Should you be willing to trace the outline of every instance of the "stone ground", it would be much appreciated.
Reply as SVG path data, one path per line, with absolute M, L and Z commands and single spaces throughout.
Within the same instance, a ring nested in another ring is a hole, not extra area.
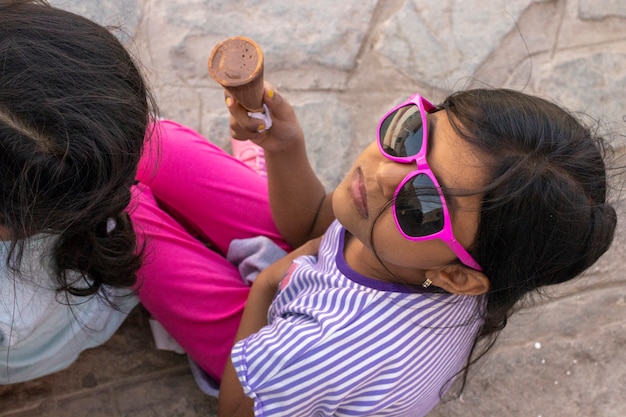
M 594 288 L 579 291 L 580 283 L 568 286 L 556 299 L 525 309 L 518 313 L 504 331 L 493 353 L 474 369 L 465 392 L 460 399 L 453 399 L 436 407 L 429 417 L 476 416 L 540 417 L 623 417 L 626 413 L 624 398 L 626 371 L 624 352 L 626 345 L 626 299 L 623 291 L 625 282 L 622 271 L 612 268 L 617 259 L 623 263 L 625 230 L 622 224 L 616 245 L 583 280 L 594 281 Z M 148 323 L 148 313 L 141 307 L 137 307 L 110 341 L 100 347 L 84 352 L 75 364 L 61 372 L 30 382 L 0 387 L 0 417 L 216 417 L 216 400 L 203 394 L 194 383 L 185 355 L 155 350 Z
M 378 118 L 389 108 L 416 90 L 436 102 L 455 89 L 485 85 L 514 88 L 544 96 L 602 121 L 601 129 L 612 136 L 623 166 L 626 75 L 626 3 L 622 0 L 367 0 L 266 1 L 240 0 L 52 0 L 53 4 L 77 12 L 103 24 L 120 26 L 119 36 L 144 65 L 161 107 L 161 115 L 186 123 L 228 149 L 228 128 L 221 90 L 208 76 L 205 62 L 213 45 L 228 36 L 243 35 L 256 39 L 265 51 L 267 76 L 293 104 L 309 140 L 309 156 L 328 187 L 335 185 L 360 149 L 372 140 Z M 555 290 L 514 316 L 491 354 L 474 368 L 463 396 L 439 405 L 429 417 L 478 416 L 536 417 L 626 417 L 626 306 L 624 264 L 626 257 L 626 232 L 622 221 L 612 249 L 583 278 Z M 155 350 L 144 309 L 137 308 L 118 332 L 106 345 L 85 352 L 69 369 L 35 381 L 0 387 L 0 417 L 176 417 L 215 416 L 216 401 L 199 392 L 183 355 Z M 622 220 L 626 204 L 618 204 Z
M 174 417 L 211 416 L 216 415 L 216 400 L 209 398 L 198 389 L 190 373 L 186 356 L 170 352 L 159 351 L 155 349 L 148 323 L 148 313 L 140 307 L 135 309 L 117 333 L 106 344 L 83 353 L 75 364 L 63 371 L 34 381 L 6 386 L 0 386 L 0 416 L 23 417 L 119 417 L 123 416 L 146 417 Z

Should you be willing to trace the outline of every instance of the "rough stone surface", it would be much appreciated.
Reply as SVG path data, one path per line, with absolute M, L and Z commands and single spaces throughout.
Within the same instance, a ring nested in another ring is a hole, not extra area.
M 228 120 L 221 89 L 208 75 L 206 62 L 213 45 L 228 36 L 243 35 L 255 39 L 265 51 L 266 76 L 293 104 L 308 138 L 309 154 L 328 189 L 336 185 L 365 144 L 373 140 L 378 119 L 390 107 L 417 91 L 436 102 L 455 89 L 487 85 L 523 89 L 584 113 L 589 122 L 599 121 L 601 130 L 611 136 L 623 159 L 626 106 L 626 3 L 621 0 L 437 0 L 347 0 L 287 1 L 275 0 L 51 0 L 55 4 L 107 25 L 123 27 L 116 33 L 142 63 L 156 93 L 162 115 L 185 123 L 228 150 Z M 444 402 L 430 414 L 434 417 L 466 416 L 553 417 L 625 417 L 626 355 L 626 279 L 622 273 L 626 252 L 626 235 L 622 221 L 612 249 L 584 277 L 550 292 L 550 297 L 523 308 L 514 316 L 491 353 L 472 369 L 463 397 Z M 84 353 L 71 368 L 37 381 L 0 387 L 0 417 L 83 416 L 215 416 L 216 401 L 197 390 L 184 356 L 154 350 L 144 310 L 138 308 L 109 343 Z M 621 202 L 619 214 L 623 220 L 626 206 Z

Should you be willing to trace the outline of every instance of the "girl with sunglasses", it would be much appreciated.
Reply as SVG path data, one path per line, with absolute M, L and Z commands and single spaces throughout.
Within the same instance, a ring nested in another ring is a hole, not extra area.
M 265 100 L 273 114 L 274 127 L 257 134 L 258 124 L 231 100 L 235 137 L 254 140 L 266 149 L 272 213 L 281 233 L 294 247 L 324 234 L 323 241 L 311 241 L 265 270 L 250 290 L 225 255 L 232 240 L 262 235 L 288 250 L 271 220 L 265 180 L 188 128 L 169 121 L 150 122 L 154 105 L 134 61 L 114 37 L 101 26 L 38 1 L 0 1 L 0 36 L 5 64 L 0 71 L 0 139 L 3 145 L 1 216 L 4 261 L 0 283 L 0 383 L 14 383 L 54 372 L 71 364 L 81 351 L 107 341 L 139 299 L 211 377 L 220 380 L 245 306 L 233 357 L 237 370 L 228 364 L 221 386 L 220 413 L 256 415 L 423 415 L 434 406 L 455 376 L 463 370 L 478 340 L 490 340 L 504 325 L 513 305 L 531 290 L 573 278 L 594 262 L 611 243 L 616 213 L 605 203 L 606 179 L 599 142 L 565 112 L 541 100 L 506 91 L 478 91 L 455 94 L 436 108 L 418 96 L 384 116 L 376 137 L 335 192 L 328 197 L 307 162 L 301 130 L 289 104 L 269 89 Z
M 270 130 L 257 131 L 259 121 L 252 118 L 227 94 L 233 137 L 252 140 L 265 149 L 271 208 L 278 229 L 290 244 L 302 247 L 262 272 L 253 284 L 220 389 L 219 415 L 396 416 L 424 416 L 435 406 L 457 377 L 464 377 L 473 358 L 489 349 L 518 301 L 542 287 L 570 280 L 591 266 L 610 246 L 616 225 L 616 212 L 608 202 L 603 142 L 566 111 L 542 99 L 509 90 L 470 90 L 452 94 L 436 107 L 417 94 L 388 112 L 380 121 L 372 143 L 363 151 L 338 187 L 327 195 L 307 160 L 303 135 L 290 104 L 269 86 L 264 97 L 274 120 Z

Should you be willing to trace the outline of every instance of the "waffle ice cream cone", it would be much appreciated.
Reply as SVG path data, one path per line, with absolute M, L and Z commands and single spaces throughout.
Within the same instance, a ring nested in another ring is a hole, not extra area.
M 250 112 L 263 112 L 263 54 L 261 48 L 251 39 L 243 37 L 231 37 L 217 44 L 212 51 L 208 63 L 208 67 L 211 77 L 231 93 L 240 104 Z

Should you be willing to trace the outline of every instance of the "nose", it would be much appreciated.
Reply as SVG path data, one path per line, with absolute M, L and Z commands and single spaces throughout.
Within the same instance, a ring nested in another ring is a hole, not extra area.
M 387 159 L 388 160 L 381 161 L 376 172 L 376 179 L 377 183 L 381 189 L 382 193 L 385 198 L 391 199 L 400 183 L 411 171 L 415 170 L 415 164 L 405 164 L 392 161 Z

